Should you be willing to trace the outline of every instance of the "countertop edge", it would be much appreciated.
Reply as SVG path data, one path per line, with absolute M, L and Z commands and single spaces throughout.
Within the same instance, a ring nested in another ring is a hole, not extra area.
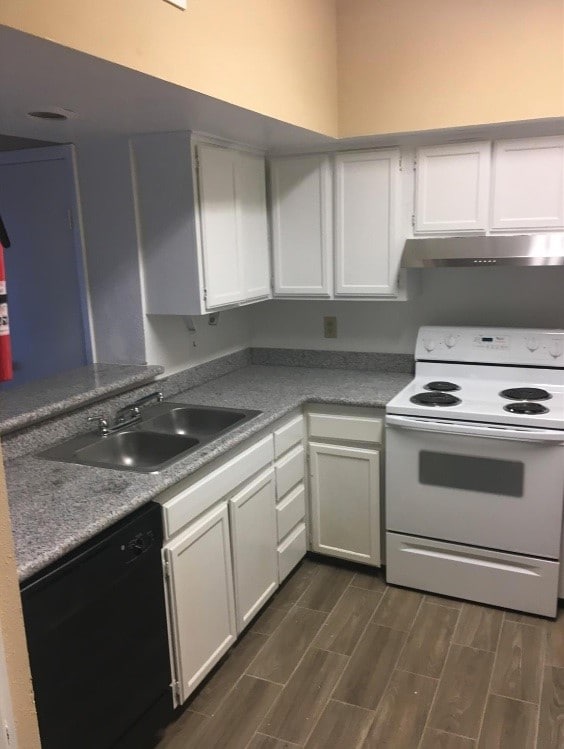
M 112 395 L 117 395 L 130 389 L 134 386 L 140 386 L 151 382 L 165 371 L 164 367 L 157 365 L 146 365 L 146 371 L 131 374 L 113 383 L 108 383 L 92 389 L 88 392 L 71 395 L 66 398 L 37 408 L 21 414 L 3 419 L 0 416 L 0 438 L 19 430 L 34 426 L 42 422 L 65 413 L 93 403 Z M 6 391 L 7 396 L 11 391 Z

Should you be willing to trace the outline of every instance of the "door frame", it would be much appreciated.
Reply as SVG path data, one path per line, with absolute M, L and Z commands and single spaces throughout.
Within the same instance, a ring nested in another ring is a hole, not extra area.
M 81 311 L 83 344 L 86 363 L 91 364 L 96 360 L 95 349 L 95 340 L 93 331 L 91 302 L 88 278 L 84 232 L 80 198 L 80 193 L 75 146 L 71 144 L 60 145 L 10 151 L 0 152 L 0 165 L 21 164 L 42 161 L 52 161 L 63 160 L 68 166 L 67 172 L 71 177 L 68 183 L 68 190 L 67 197 L 69 204 L 71 226 Z

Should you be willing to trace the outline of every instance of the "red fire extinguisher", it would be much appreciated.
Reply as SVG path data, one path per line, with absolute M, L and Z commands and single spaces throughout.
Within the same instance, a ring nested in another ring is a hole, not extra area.
M 0 216 L 0 381 L 12 380 L 13 374 L 11 346 L 9 327 L 7 296 L 5 267 L 4 256 L 4 249 L 10 247 L 10 242 L 3 223 Z

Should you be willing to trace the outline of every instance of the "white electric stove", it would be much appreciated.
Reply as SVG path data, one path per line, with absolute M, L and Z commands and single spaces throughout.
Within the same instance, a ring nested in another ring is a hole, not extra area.
M 553 330 L 423 327 L 417 338 L 415 379 L 386 406 L 386 506 L 387 580 L 392 583 L 554 617 L 557 605 L 564 484 L 564 331 Z

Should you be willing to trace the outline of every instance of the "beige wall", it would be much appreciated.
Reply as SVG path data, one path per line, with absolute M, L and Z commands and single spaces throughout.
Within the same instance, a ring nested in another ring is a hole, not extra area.
M 21 749 L 40 749 L 39 739 L 23 622 L 14 550 L 11 529 L 2 456 L 0 447 L 0 629 L 4 646 L 18 746 Z
M 564 116 L 564 0 L 338 0 L 339 136 L 344 137 L 540 118 Z
M 187 0 L 188 10 L 183 12 L 163 0 L 97 0 L 91 3 L 72 0 L 4 0 L 0 5 L 0 23 L 7 25 L 238 105 L 325 134 L 336 135 L 337 125 L 336 58 L 336 0 Z

